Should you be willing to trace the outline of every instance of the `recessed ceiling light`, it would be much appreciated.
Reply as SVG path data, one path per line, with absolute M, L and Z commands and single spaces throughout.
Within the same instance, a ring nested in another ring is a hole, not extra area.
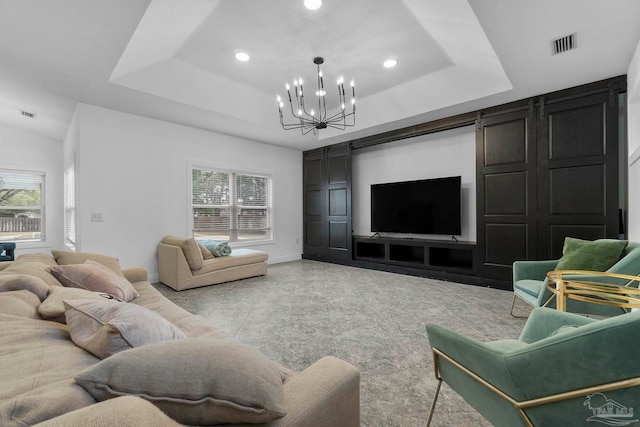
M 383 66 L 386 68 L 392 68 L 396 66 L 398 62 L 396 59 L 388 59 L 384 61 Z
M 249 61 L 250 57 L 248 53 L 241 51 L 239 51 L 235 53 L 235 58 L 239 61 L 244 62 Z
M 322 4 L 322 0 L 304 0 L 304 4 L 307 9 L 312 10 L 316 10 L 320 8 Z

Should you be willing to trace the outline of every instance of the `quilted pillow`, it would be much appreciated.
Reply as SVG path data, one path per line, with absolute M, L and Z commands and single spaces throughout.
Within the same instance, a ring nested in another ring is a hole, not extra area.
M 575 270 L 598 271 L 602 272 L 607 270 L 617 263 L 628 243 L 626 240 L 601 239 L 594 241 L 589 241 L 566 237 L 563 248 L 563 255 L 555 268 L 557 270 Z
M 128 302 L 140 295 L 129 281 L 98 262 L 88 260 L 81 264 L 77 264 L 63 265 L 52 267 L 49 270 L 64 286 L 84 289 L 92 291 L 106 293 Z
M 43 319 L 55 321 L 61 323 L 66 323 L 65 312 L 66 309 L 62 300 L 81 299 L 96 299 L 100 300 L 109 299 L 114 299 L 122 301 L 112 295 L 101 292 L 94 292 L 79 288 L 61 287 L 52 287 L 47 297 L 38 307 L 38 312 Z
M 69 332 L 74 343 L 98 357 L 103 359 L 121 351 L 160 341 L 185 338 L 184 334 L 176 327 L 167 320 L 158 314 L 141 306 L 110 300 L 80 299 L 78 300 L 64 300 L 66 321 L 69 328 Z
M 131 394 L 139 396 L 150 401 L 170 417 L 183 424 L 192 425 L 208 425 L 234 423 L 265 423 L 284 417 L 284 397 L 281 375 L 276 365 L 258 351 L 228 338 L 220 339 L 189 338 L 182 340 L 167 341 L 144 346 L 116 354 L 80 372 L 74 379 L 98 401 Z

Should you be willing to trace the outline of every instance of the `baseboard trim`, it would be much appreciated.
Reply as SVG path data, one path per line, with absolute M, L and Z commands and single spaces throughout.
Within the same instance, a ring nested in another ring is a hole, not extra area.
M 267 262 L 269 264 L 276 264 L 280 263 L 293 261 L 300 260 L 302 256 L 301 254 L 289 254 L 291 255 L 287 255 L 271 258 L 270 256 Z

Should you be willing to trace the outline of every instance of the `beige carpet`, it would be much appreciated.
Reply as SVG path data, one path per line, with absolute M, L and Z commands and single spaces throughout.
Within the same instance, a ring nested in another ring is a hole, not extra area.
M 514 319 L 509 313 L 513 293 L 506 291 L 304 260 L 269 266 L 268 275 L 219 285 L 178 292 L 158 283 L 156 287 L 176 303 L 194 313 L 202 315 L 230 335 L 261 350 L 270 357 L 295 370 L 301 370 L 325 355 L 334 355 L 352 363 L 361 371 L 361 426 L 388 426 L 409 427 L 425 425 L 436 384 L 430 350 L 424 326 L 428 323 L 442 324 L 475 338 L 489 340 L 518 337 L 526 319 Z M 490 425 L 445 384 L 442 389 L 432 426 L 486 426 Z M 522 314 L 530 310 L 521 302 L 517 307 Z

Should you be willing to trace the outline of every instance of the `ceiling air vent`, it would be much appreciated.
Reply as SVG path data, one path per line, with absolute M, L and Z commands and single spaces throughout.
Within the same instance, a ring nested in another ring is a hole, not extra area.
M 552 41 L 553 54 L 555 55 L 577 48 L 577 44 L 576 33 L 572 33 L 574 34 L 569 35 L 553 40 Z
M 35 113 L 31 113 L 23 110 L 20 110 L 21 115 L 30 118 L 36 118 L 36 114 Z

